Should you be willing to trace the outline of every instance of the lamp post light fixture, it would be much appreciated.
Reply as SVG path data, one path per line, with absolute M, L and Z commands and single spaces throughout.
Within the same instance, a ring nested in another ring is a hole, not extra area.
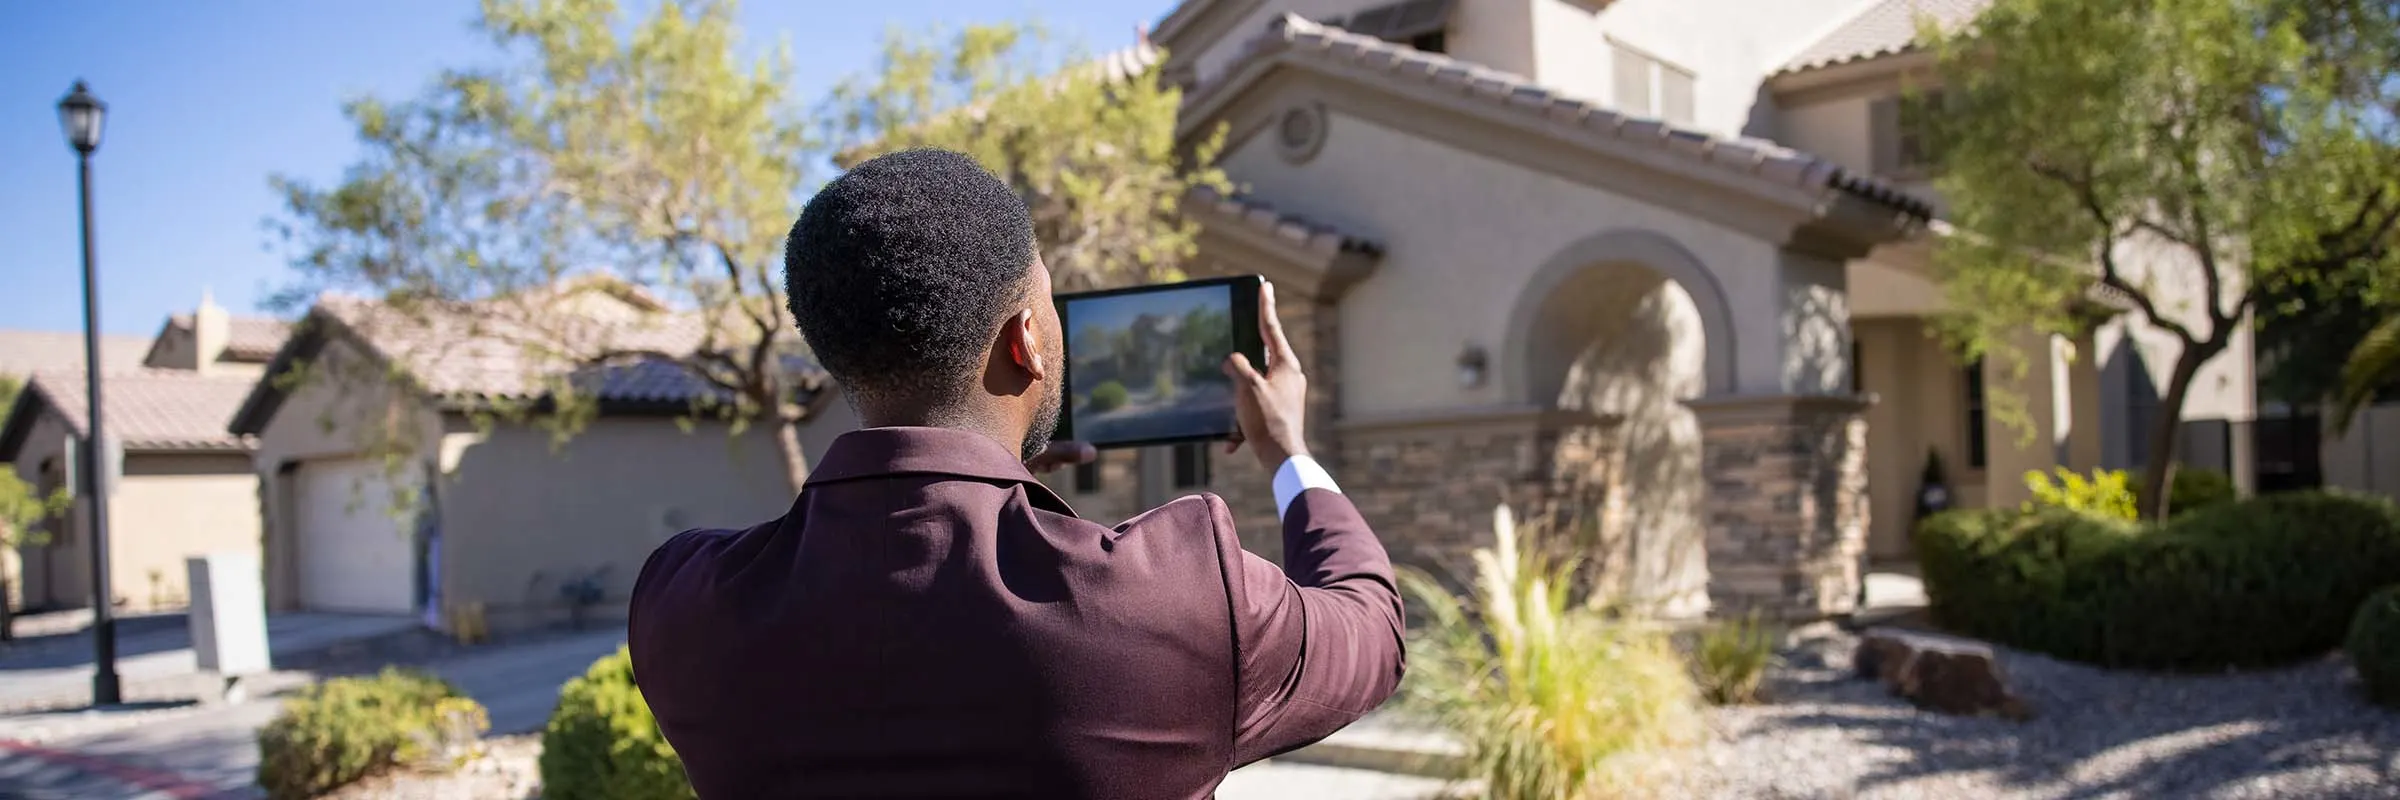
M 114 705 L 121 701 L 121 687 L 116 665 L 107 517 L 107 500 L 101 476 L 104 443 L 102 391 L 91 180 L 91 157 L 101 142 L 107 107 L 79 80 L 57 106 L 62 130 L 78 156 L 85 328 L 85 342 L 88 419 L 79 460 L 80 501 L 87 505 L 93 592 L 92 629 L 95 649 L 94 706 Z

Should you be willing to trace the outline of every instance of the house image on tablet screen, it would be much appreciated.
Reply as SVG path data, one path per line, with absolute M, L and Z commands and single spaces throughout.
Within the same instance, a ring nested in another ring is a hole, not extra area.
M 1070 306 L 1070 351 L 1076 356 L 1069 373 L 1069 390 L 1077 436 L 1097 440 L 1155 439 L 1195 430 L 1223 430 L 1230 424 L 1232 412 L 1230 381 L 1221 370 L 1222 360 L 1232 350 L 1231 319 L 1227 293 L 1221 285 L 1189 289 L 1078 300 Z

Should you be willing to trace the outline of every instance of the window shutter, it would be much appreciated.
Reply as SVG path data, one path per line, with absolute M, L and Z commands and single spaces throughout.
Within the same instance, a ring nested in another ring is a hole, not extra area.
M 1687 72 L 1662 65 L 1659 71 L 1659 95 L 1660 116 L 1667 121 L 1682 124 L 1691 124 L 1696 120 L 1694 76 Z
M 1654 115 L 1657 110 L 1650 93 L 1652 64 L 1648 58 L 1622 47 L 1615 47 L 1613 51 L 1613 102 L 1620 112 L 1641 115 Z
M 1898 98 L 1888 97 L 1870 101 L 1870 135 L 1872 155 L 1872 169 L 1875 173 L 1887 175 L 1899 171 L 1902 166 L 1901 152 L 1900 107 Z

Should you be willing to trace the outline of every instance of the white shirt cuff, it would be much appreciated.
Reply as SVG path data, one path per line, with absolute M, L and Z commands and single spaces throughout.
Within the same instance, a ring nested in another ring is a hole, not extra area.
M 1307 490 L 1312 488 L 1323 489 L 1339 493 L 1340 489 L 1328 472 L 1311 456 L 1305 454 L 1289 457 L 1276 471 L 1272 484 L 1279 521 L 1283 517 L 1291 503 Z

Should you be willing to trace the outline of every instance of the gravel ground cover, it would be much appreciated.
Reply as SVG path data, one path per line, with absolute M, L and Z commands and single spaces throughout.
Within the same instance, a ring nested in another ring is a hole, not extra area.
M 1852 679 L 1849 669 L 1856 636 L 1831 630 L 1813 635 L 1788 651 L 1771 682 L 1771 704 L 1711 710 L 1710 737 L 1676 786 L 1662 787 L 1661 797 L 1778 798 L 2149 798 L 2400 798 L 2400 715 L 2366 703 L 2348 666 L 2338 656 L 2280 669 L 2226 674 L 2178 675 L 2106 670 L 1995 647 L 2012 688 L 2033 706 L 2034 719 L 2021 723 L 1992 718 L 1962 718 L 1918 711 L 1873 681 Z

